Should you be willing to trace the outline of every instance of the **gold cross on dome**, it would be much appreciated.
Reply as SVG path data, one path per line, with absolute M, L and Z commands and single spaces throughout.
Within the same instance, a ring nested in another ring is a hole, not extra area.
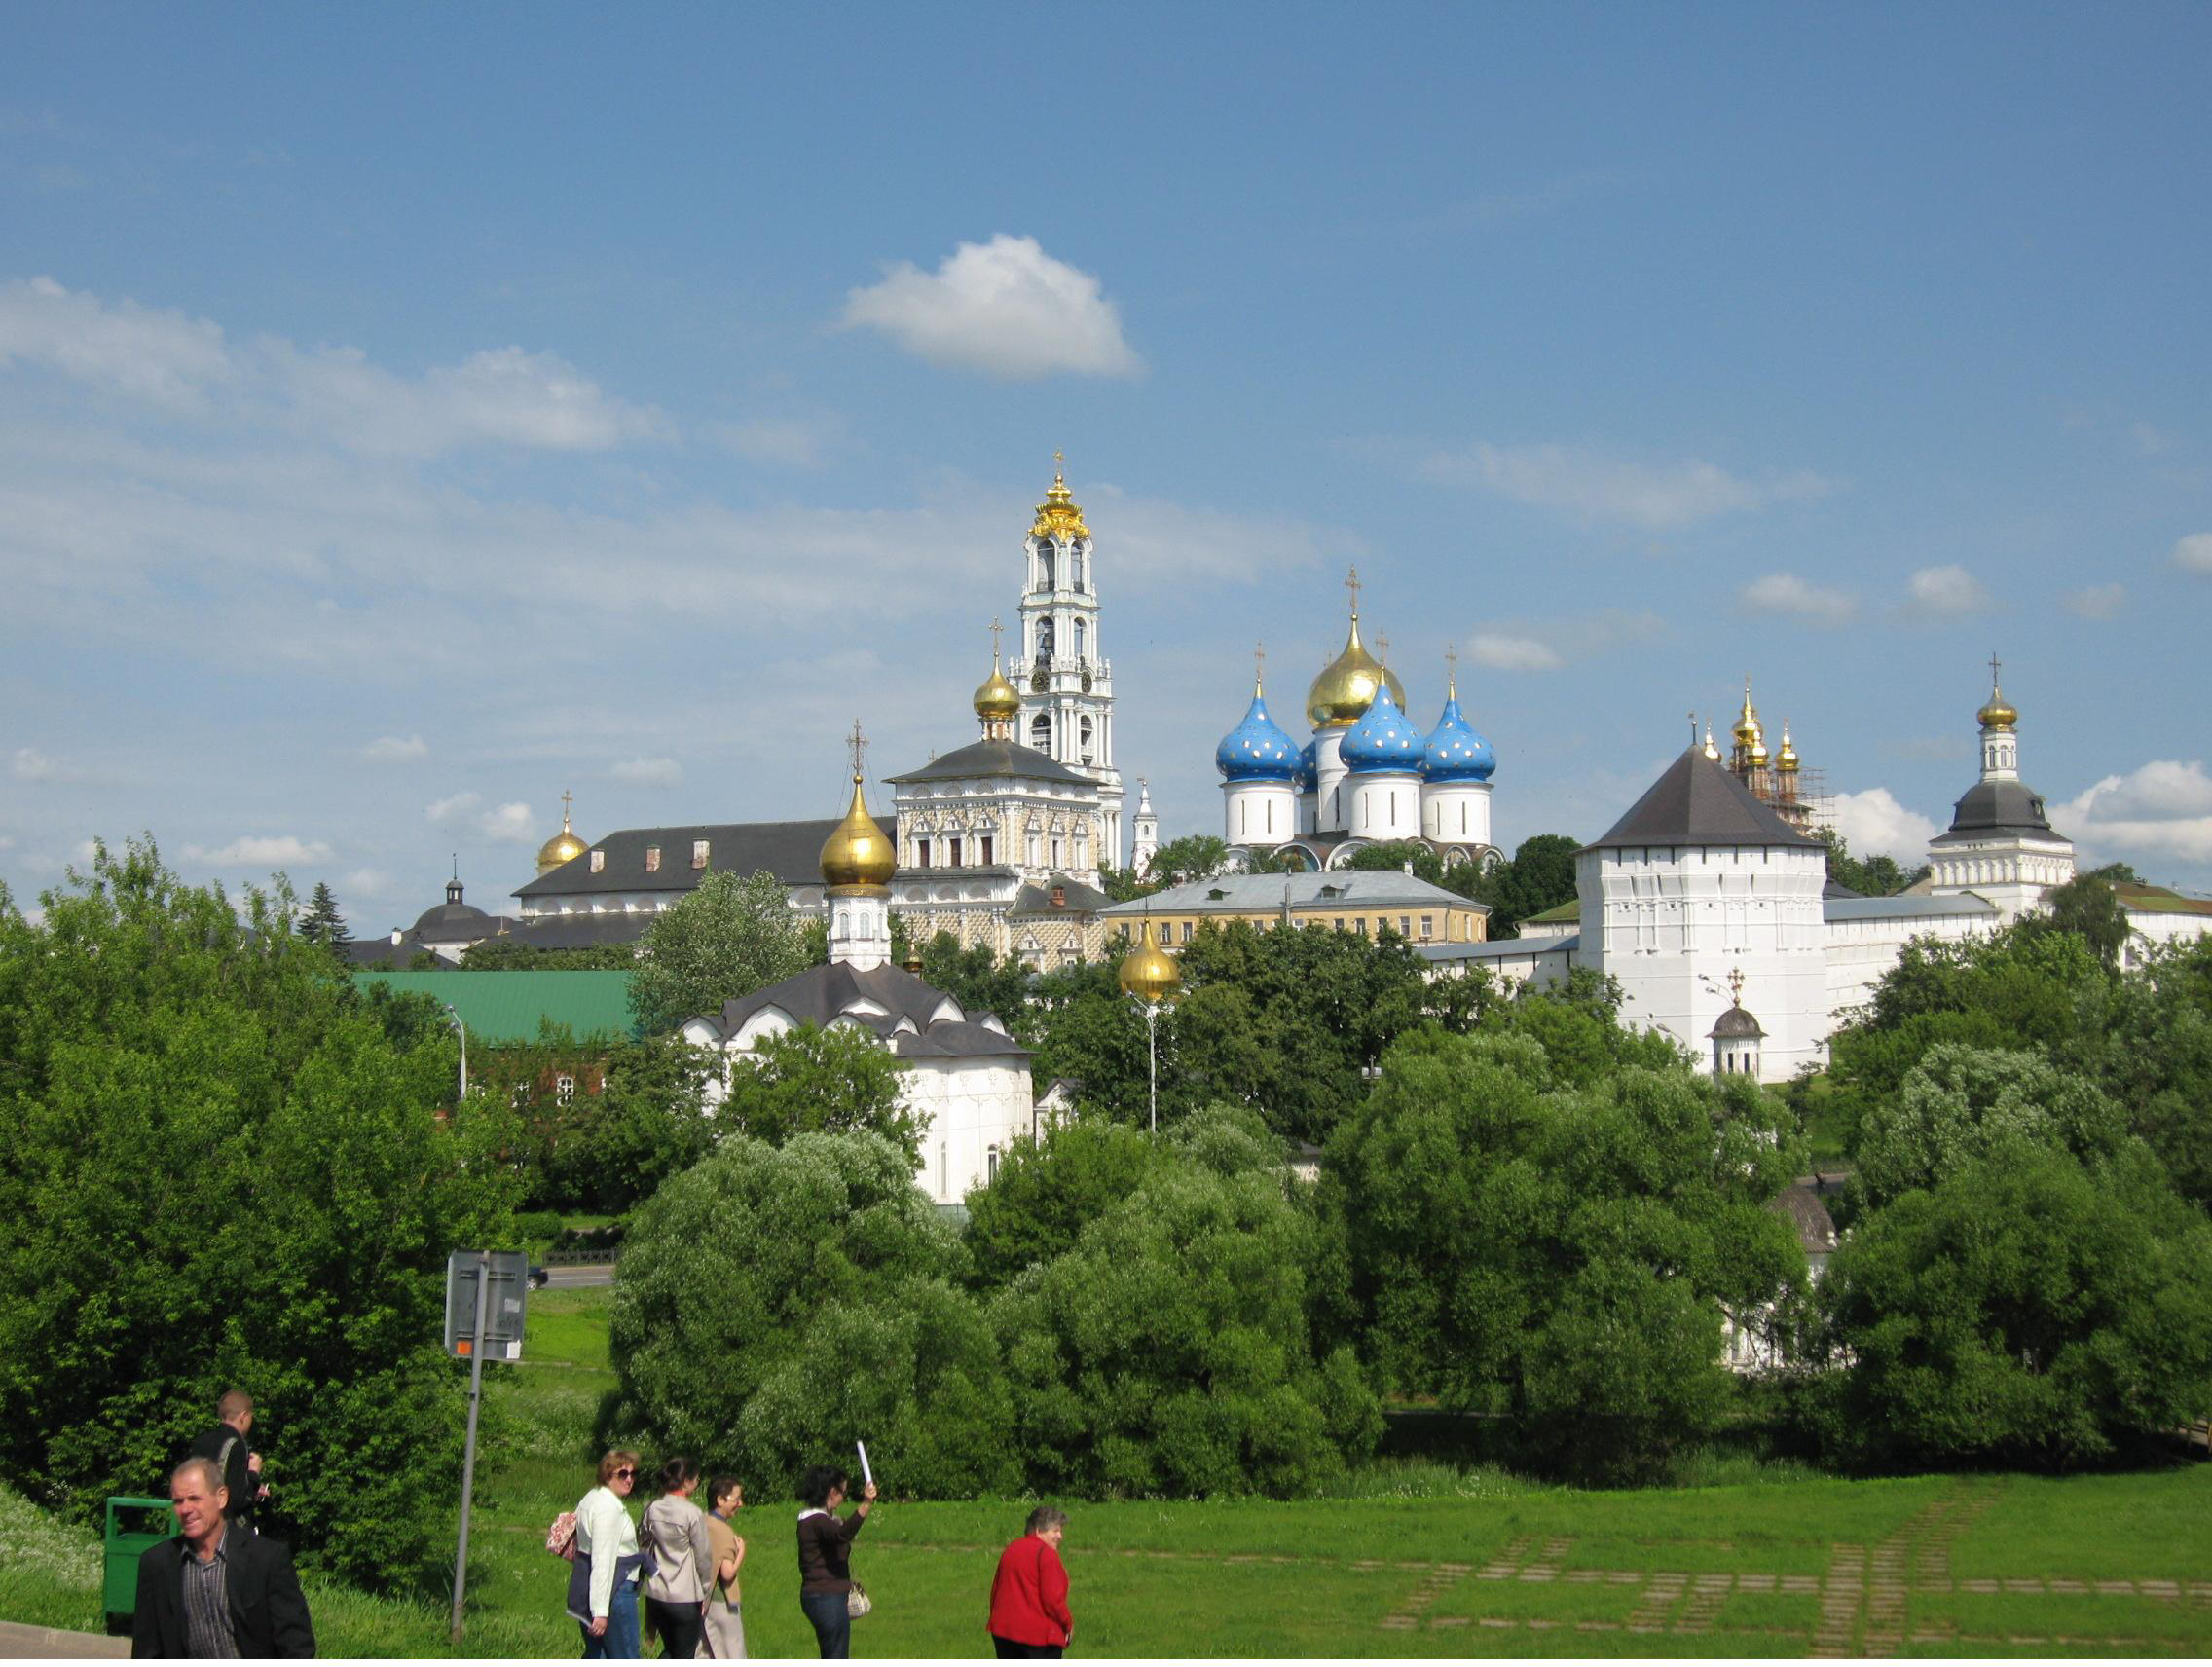
M 565 789 L 562 798 L 564 806 L 564 822 L 566 826 L 570 819 L 570 815 L 572 804 L 572 794 Z
M 1741 993 L 1744 982 L 1744 976 L 1739 968 L 1732 968 L 1729 979 L 1732 1000 L 1736 1006 L 1741 1006 Z
M 865 754 L 867 744 L 860 721 L 856 718 L 852 732 L 846 741 L 852 757 L 853 771 L 856 781 L 862 776 Z
M 1264 642 L 1256 642 L 1254 650 L 1256 683 L 1259 682 L 1264 672 L 1264 664 L 1265 656 Z
M 1351 565 L 1347 572 L 1347 577 L 1345 582 L 1350 598 L 1350 610 L 1352 617 L 1356 619 L 1358 614 L 1359 595 L 1361 587 L 1357 574 L 1356 565 Z
M 999 618 L 995 615 L 989 626 L 993 637 L 994 652 L 994 666 L 998 662 L 1000 655 L 1000 641 L 1003 627 Z
M 1992 671 L 1992 685 L 1993 688 L 1998 686 L 2001 662 L 1994 650 L 1989 661 Z
M 1386 667 L 1389 648 L 1389 640 L 1386 634 L 1380 634 L 1377 639 L 1380 662 Z

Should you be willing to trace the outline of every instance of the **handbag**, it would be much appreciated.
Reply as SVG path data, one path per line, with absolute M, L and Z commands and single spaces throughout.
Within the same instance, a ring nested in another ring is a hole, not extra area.
M 577 1528 L 575 1514 L 571 1511 L 565 1511 L 558 1514 L 549 1526 L 544 1546 L 548 1553 L 571 1562 L 575 1561 Z
M 872 1602 L 862 1585 L 856 1580 L 846 1595 L 847 1599 L 846 1609 L 849 1619 L 866 1616 L 872 1611 Z

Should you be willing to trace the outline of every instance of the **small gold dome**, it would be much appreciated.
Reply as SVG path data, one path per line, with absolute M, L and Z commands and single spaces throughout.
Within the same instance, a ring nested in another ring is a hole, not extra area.
M 1402 711 L 1407 701 L 1401 681 L 1368 652 L 1360 639 L 1356 611 L 1351 617 L 1346 648 L 1314 680 L 1309 689 L 1306 715 L 1316 729 L 1346 726 L 1358 721 L 1374 700 L 1379 689 L 1386 684 Z
M 1740 715 L 1732 732 L 1735 739 L 1740 745 L 1764 755 L 1762 727 L 1751 700 L 1750 680 L 1747 676 L 1744 701 Z
M 559 834 L 550 838 L 539 848 L 536 859 L 537 874 L 543 875 L 585 853 L 590 847 L 571 831 L 569 807 L 569 796 L 565 793 L 563 827 Z
M 1163 1002 L 1179 989 L 1181 982 L 1178 966 L 1174 958 L 1153 941 L 1147 925 L 1144 940 L 1121 962 L 1118 975 L 1120 987 L 1124 992 L 1149 1004 Z
M 830 887 L 886 887 L 897 871 L 897 857 L 893 843 L 871 817 L 866 805 L 862 777 L 855 773 L 851 805 L 821 850 L 820 866 L 825 882 Z
M 1020 695 L 1002 671 L 998 651 L 994 648 L 993 672 L 977 689 L 974 698 L 974 708 L 978 717 L 987 720 L 1011 720 L 1017 716 L 1020 708 Z
M 1788 722 L 1785 719 L 1781 747 L 1775 758 L 1776 766 L 1779 770 L 1793 772 L 1799 769 L 1800 761 L 1791 740 Z
M 1994 685 L 1989 701 L 1976 714 L 1982 727 L 2003 730 L 2014 729 L 2018 714 Z
M 1717 762 L 1722 757 L 1715 743 L 1709 720 L 1705 725 L 1705 731 L 1702 751 L 1705 758 Z
M 1038 507 L 1031 537 L 1064 539 L 1088 537 L 1088 530 L 1083 519 L 1083 512 L 1073 500 L 1060 468 L 1056 465 L 1054 482 Z

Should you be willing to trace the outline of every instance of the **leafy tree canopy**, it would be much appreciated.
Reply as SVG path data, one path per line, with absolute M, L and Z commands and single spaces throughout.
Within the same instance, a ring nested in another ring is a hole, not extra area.
M 1925 878 L 1931 871 L 1926 864 L 1907 870 L 1885 852 L 1862 859 L 1853 856 L 1843 835 L 1830 826 L 1815 830 L 1815 836 L 1826 847 L 1826 877 L 1862 895 L 1872 897 L 1897 895 Z
M 743 878 L 723 870 L 709 872 L 692 894 L 654 919 L 642 944 L 642 956 L 631 979 L 631 1003 L 642 1030 L 665 1034 L 694 1016 L 719 1013 L 726 1002 L 793 975 L 809 965 L 801 924 L 790 908 L 785 887 L 765 871 Z
M 296 935 L 305 941 L 323 944 L 336 949 L 351 942 L 334 895 L 326 882 L 317 881 L 295 928 Z
M 531 1078 L 533 1110 L 546 1149 L 542 1158 L 545 1201 L 599 1212 L 619 1213 L 654 1192 L 665 1179 L 689 1167 L 708 1152 L 723 1127 L 707 1102 L 708 1087 L 719 1078 L 720 1062 L 715 1054 L 671 1035 L 622 1043 L 607 1053 L 601 1093 L 575 1093 L 565 1103 L 547 1102 L 541 1071 Z
M 1213 877 L 1225 871 L 1229 859 L 1228 847 L 1221 838 L 1209 835 L 1195 834 L 1179 837 L 1159 847 L 1148 864 L 1143 876 L 1149 891 Z
M 1014 954 L 1000 959 L 986 944 L 964 948 L 952 932 L 940 930 L 921 950 L 921 978 L 932 986 L 955 998 L 972 1019 L 983 1013 L 995 1013 L 1012 1028 L 1017 1028 L 1028 1001 L 1033 975 Z
M 326 953 L 296 936 L 288 889 L 244 894 L 242 922 L 221 887 L 189 888 L 164 868 L 151 841 L 94 854 L 90 871 L 46 894 L 36 926 L 0 898 L 0 1466 L 31 1495 L 92 1515 L 106 1495 L 155 1493 L 186 1442 L 212 1422 L 216 1396 L 236 1385 L 255 1395 L 273 1497 L 268 1516 L 307 1559 L 375 1587 L 433 1586 L 451 1560 L 451 1513 L 465 1405 L 441 1346 L 446 1257 L 452 1249 L 504 1241 L 517 1184 L 502 1161 L 513 1131 L 505 1107 L 479 1094 L 441 1119 L 457 1072 L 454 1043 L 427 999 L 358 995 Z
M 965 1201 L 970 1216 L 965 1233 L 977 1284 L 987 1288 L 1002 1284 L 1027 1266 L 1049 1260 L 1070 1248 L 1086 1226 L 1131 1195 L 1160 1163 L 1161 1148 L 1138 1128 L 1098 1118 L 1079 1118 L 1047 1129 L 1037 1140 L 1019 1136 L 1001 1160 L 994 1181 L 971 1190 Z
M 908 1158 L 909 1174 L 920 1160 L 924 1122 L 902 1102 L 899 1061 L 870 1033 L 849 1022 L 819 1027 L 807 1023 L 759 1041 L 751 1053 L 731 1061 L 728 1094 L 721 1107 L 721 1122 L 752 1139 L 779 1147 L 806 1133 L 849 1134 L 866 1132 L 887 1138 Z
M 564 948 L 549 948 L 525 944 L 506 937 L 493 937 L 471 946 L 462 953 L 459 968 L 469 971 L 633 971 L 638 963 L 637 945 L 629 944 L 610 944 Z

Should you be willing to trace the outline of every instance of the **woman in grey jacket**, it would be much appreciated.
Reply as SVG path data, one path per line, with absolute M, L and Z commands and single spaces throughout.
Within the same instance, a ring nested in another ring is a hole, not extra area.
M 646 1588 L 647 1611 L 653 1630 L 661 1637 L 665 1657 L 688 1659 L 696 1654 L 715 1571 L 705 1514 L 688 1497 L 700 1480 L 700 1467 L 688 1458 L 675 1457 L 663 1466 L 661 1496 L 645 1509 L 640 1540 L 650 1556 L 652 1571 Z

